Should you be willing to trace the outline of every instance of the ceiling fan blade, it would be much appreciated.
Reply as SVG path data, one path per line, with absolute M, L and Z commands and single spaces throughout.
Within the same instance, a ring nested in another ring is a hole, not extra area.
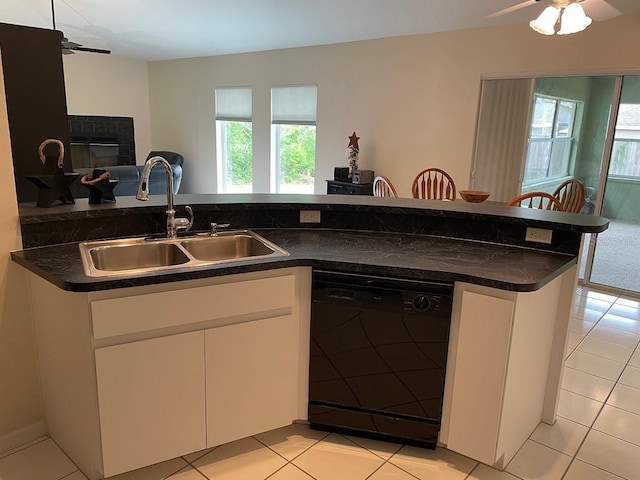
M 605 0 L 583 0 L 582 6 L 586 14 L 597 21 L 604 21 L 618 16 L 622 14 L 620 11 Z
M 69 47 L 68 49 L 72 51 L 80 51 L 94 53 L 107 54 L 111 54 L 111 50 L 93 48 L 85 47 L 79 45 L 75 47 Z
M 63 48 L 72 48 L 79 47 L 82 45 L 75 42 L 69 41 L 65 36 L 62 40 L 62 44 Z
M 517 4 L 495 12 L 487 16 L 487 18 L 493 18 L 508 14 L 516 11 L 536 4 L 540 0 L 526 0 Z

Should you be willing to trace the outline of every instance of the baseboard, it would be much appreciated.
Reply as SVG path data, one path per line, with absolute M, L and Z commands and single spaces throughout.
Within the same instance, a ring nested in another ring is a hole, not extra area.
M 48 434 L 44 422 L 38 422 L 0 437 L 0 456 L 3 453 L 16 448 L 33 441 Z

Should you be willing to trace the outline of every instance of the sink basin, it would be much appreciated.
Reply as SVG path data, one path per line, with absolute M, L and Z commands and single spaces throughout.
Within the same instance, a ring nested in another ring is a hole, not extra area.
M 90 250 L 90 255 L 93 266 L 98 270 L 105 271 L 114 271 L 133 270 L 145 268 L 164 267 L 175 265 L 181 265 L 187 263 L 190 259 L 176 244 L 170 243 L 155 243 L 120 244 L 97 247 Z
M 222 232 L 217 235 L 198 234 L 188 238 L 162 239 L 135 238 L 85 242 L 79 245 L 84 270 L 86 275 L 94 277 L 133 275 L 179 268 L 197 267 L 241 260 L 251 258 L 262 258 L 288 256 L 287 252 L 252 231 L 243 230 Z
M 271 254 L 275 251 L 262 241 L 253 236 L 247 234 L 223 235 L 209 237 L 184 240 L 181 244 L 191 255 L 197 259 L 205 261 L 217 261 L 267 255 Z

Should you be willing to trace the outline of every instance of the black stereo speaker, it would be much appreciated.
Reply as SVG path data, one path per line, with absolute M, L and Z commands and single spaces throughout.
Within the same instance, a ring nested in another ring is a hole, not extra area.
M 373 182 L 374 178 L 374 171 L 368 170 L 355 170 L 353 175 L 352 182 L 355 184 L 368 184 Z
M 335 167 L 334 170 L 334 180 L 339 181 L 348 181 L 349 177 L 349 168 L 347 167 Z

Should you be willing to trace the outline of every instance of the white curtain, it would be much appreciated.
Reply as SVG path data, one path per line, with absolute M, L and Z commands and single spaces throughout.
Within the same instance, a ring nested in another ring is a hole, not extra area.
M 475 153 L 470 183 L 472 189 L 492 192 L 489 200 L 506 202 L 520 193 L 521 178 L 526 152 L 534 81 L 530 77 L 521 79 L 505 79 L 483 80 L 478 120 Z

